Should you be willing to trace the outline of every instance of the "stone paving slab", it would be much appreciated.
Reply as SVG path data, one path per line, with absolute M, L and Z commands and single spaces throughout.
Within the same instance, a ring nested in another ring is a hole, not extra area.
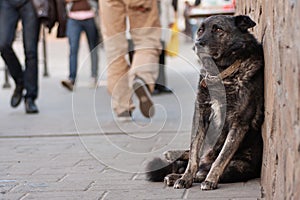
M 66 137 L 36 138 L 26 139 L 26 145 L 21 138 L 11 139 L 6 139 L 0 138 L 1 148 L 3 148 L 0 152 L 1 165 L 6 167 L 0 173 L 0 199 L 77 199 L 81 198 L 86 199 L 256 199 L 260 198 L 260 191 L 259 180 L 254 180 L 246 183 L 224 184 L 220 184 L 218 190 L 205 192 L 200 190 L 199 184 L 194 184 L 192 188 L 187 190 L 175 190 L 172 188 L 165 187 L 163 183 L 152 183 L 145 181 L 145 175 L 142 173 L 134 173 L 121 171 L 104 165 L 90 155 L 83 146 L 78 137 Z M 135 156 L 124 158 L 123 163 L 130 167 L 135 168 Z M 4 153 L 4 149 L 11 155 L 8 156 Z M 119 138 L 118 134 L 113 137 Z M 108 156 L 111 152 L 107 151 Z M 116 163 L 120 163 L 119 159 Z M 1 164 L 6 162 L 6 165 Z

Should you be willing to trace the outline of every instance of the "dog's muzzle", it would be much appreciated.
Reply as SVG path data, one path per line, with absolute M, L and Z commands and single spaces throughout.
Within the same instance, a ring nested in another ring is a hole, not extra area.
M 209 54 L 210 50 L 209 52 L 209 49 L 206 44 L 205 40 L 202 38 L 197 38 L 194 44 L 194 48 L 195 52 L 199 55 L 201 53 L 205 54 Z
M 195 46 L 198 47 L 204 47 L 206 44 L 205 40 L 202 38 L 197 38 L 195 42 Z

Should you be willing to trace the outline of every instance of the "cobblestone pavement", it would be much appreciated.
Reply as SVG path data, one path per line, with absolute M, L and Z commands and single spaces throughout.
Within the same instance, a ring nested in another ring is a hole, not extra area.
M 156 115 L 152 121 L 145 120 L 137 109 L 134 113 L 135 122 L 121 123 L 115 122 L 111 109 L 111 103 L 105 87 L 105 71 L 103 51 L 100 52 L 101 58 L 101 87 L 92 90 L 88 85 L 90 69 L 86 67 L 88 62 L 86 58 L 87 46 L 82 45 L 80 57 L 82 67 L 79 71 L 79 81 L 75 92 L 71 93 L 60 86 L 60 81 L 67 76 L 68 67 L 66 40 L 54 40 L 50 38 L 48 45 L 49 73 L 50 77 L 46 78 L 42 77 L 42 66 L 40 70 L 40 94 L 37 103 L 41 112 L 37 115 L 25 115 L 23 102 L 17 109 L 10 108 L 9 103 L 12 89 L 0 90 L 0 199 L 63 199 L 118 199 L 252 199 L 260 199 L 260 188 L 259 179 L 244 183 L 220 184 L 218 190 L 201 192 L 199 184 L 194 184 L 192 188 L 185 190 L 176 190 L 166 187 L 161 183 L 152 183 L 145 181 L 144 169 L 147 161 L 156 156 L 160 156 L 163 151 L 171 149 L 186 149 L 189 145 L 192 114 L 198 75 L 197 61 L 192 56 L 191 44 L 182 44 L 183 57 L 168 59 L 168 84 L 175 92 L 171 95 L 162 95 L 153 97 L 156 107 Z M 0 77 L 3 77 L 3 71 L 0 71 Z M 2 69 L 2 61 L 0 61 L 0 69 Z

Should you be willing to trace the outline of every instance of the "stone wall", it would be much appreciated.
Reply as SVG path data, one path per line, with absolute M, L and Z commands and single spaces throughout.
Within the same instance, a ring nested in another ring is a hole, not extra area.
M 296 0 L 237 0 L 237 14 L 246 14 L 256 21 L 257 25 L 252 30 L 264 47 L 265 63 L 265 119 L 263 135 L 264 141 L 264 155 L 262 171 L 262 188 L 263 196 L 267 199 L 300 199 L 300 116 L 300 16 L 300 2 Z

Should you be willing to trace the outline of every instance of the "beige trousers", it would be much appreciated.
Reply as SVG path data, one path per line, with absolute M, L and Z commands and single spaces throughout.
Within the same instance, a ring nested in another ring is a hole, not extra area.
M 127 110 L 133 110 L 134 106 L 131 99 L 133 93 L 132 86 L 134 78 L 137 76 L 144 80 L 150 87 L 150 91 L 154 89 L 155 81 L 158 75 L 158 60 L 161 49 L 161 45 L 160 40 L 161 34 L 158 9 L 156 0 L 100 0 L 101 28 L 104 39 L 104 44 L 107 60 L 107 88 L 112 97 L 112 107 L 117 114 Z M 135 47 L 135 52 L 131 66 L 126 59 L 126 55 L 128 55 L 128 43 L 125 32 L 129 29 L 126 25 L 126 18 L 128 17 L 130 26 L 129 31 Z

